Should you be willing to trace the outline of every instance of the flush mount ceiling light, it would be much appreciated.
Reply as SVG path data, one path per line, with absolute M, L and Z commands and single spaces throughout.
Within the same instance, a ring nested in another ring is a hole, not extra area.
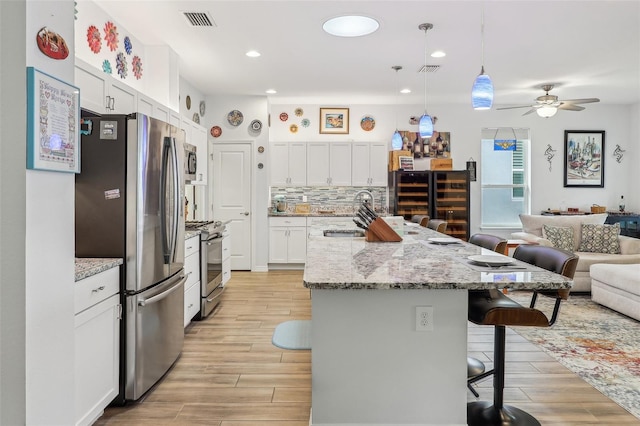
M 374 19 L 366 16 L 350 15 L 345 16 L 341 16 L 329 19 L 323 25 L 323 30 L 329 34 L 341 37 L 356 37 L 368 35 L 376 31 L 379 27 L 379 23 Z
M 480 74 L 475 79 L 472 89 L 472 105 L 474 110 L 486 110 L 491 108 L 493 103 L 494 91 L 493 85 L 490 77 L 485 73 L 484 66 L 484 7 L 482 8 L 481 27 L 481 38 L 482 62 Z
M 275 94 L 278 92 L 274 89 L 267 89 L 265 92 L 268 94 Z
M 424 113 L 421 117 L 418 125 L 419 133 L 422 138 L 427 138 L 433 136 L 433 122 L 431 117 L 427 113 L 427 73 L 426 71 L 428 67 L 427 64 L 427 45 L 426 41 L 427 37 L 427 31 L 433 28 L 433 25 L 430 23 L 424 23 L 419 25 L 419 29 L 425 33 L 425 47 L 424 54 L 425 60 L 424 71 Z
M 247 52 L 246 51 L 246 56 L 254 58 L 259 57 L 262 55 L 258 52 L 254 50 L 252 50 Z
M 397 128 L 398 124 L 398 118 L 397 120 L 398 114 L 397 110 L 399 105 L 396 105 L 396 129 L 392 137 L 391 146 L 392 144 L 392 150 L 398 150 L 402 149 L 403 145 L 403 139 L 399 132 Z M 397 65 L 391 67 L 396 71 L 397 87 L 397 91 L 399 94 L 399 80 L 398 71 L 402 69 L 402 66 Z M 396 94 L 396 100 L 398 95 Z

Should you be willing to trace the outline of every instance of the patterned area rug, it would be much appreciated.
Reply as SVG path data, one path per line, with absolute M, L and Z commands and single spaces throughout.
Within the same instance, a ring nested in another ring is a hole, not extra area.
M 592 302 L 589 296 L 573 295 L 562 304 L 559 318 L 552 328 L 512 327 L 518 334 L 540 347 L 559 362 L 575 373 L 598 390 L 635 416 L 640 419 L 640 322 Z M 551 299 L 541 296 L 535 306 L 549 315 L 552 309 Z M 508 294 L 520 303 L 527 303 L 529 296 L 516 292 Z

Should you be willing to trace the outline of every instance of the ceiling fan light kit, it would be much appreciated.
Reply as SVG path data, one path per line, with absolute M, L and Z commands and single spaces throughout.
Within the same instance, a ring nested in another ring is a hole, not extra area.
M 485 72 L 484 67 L 484 7 L 482 8 L 481 29 L 481 41 L 482 63 L 480 74 L 475 79 L 472 89 L 472 106 L 474 110 L 484 110 L 491 109 L 493 103 L 494 89 L 491 79 Z
M 425 111 L 421 117 L 419 123 L 419 135 L 423 138 L 427 138 L 432 136 L 434 130 L 432 118 L 427 114 L 427 88 L 426 83 L 427 77 L 426 73 L 427 65 L 427 46 L 426 41 L 427 31 L 433 28 L 433 24 L 429 23 L 420 24 L 418 28 L 425 33 L 425 50 L 424 54 L 425 58 L 424 75 L 424 97 L 425 103 L 424 107 Z
M 545 84 L 540 87 L 545 91 L 545 95 L 540 96 L 536 98 L 535 104 L 509 107 L 497 108 L 500 110 L 522 108 L 531 108 L 522 115 L 527 115 L 536 112 L 538 116 L 546 118 L 552 117 L 556 114 L 558 109 L 572 111 L 581 111 L 586 108 L 577 104 L 579 104 L 600 102 L 599 98 L 570 99 L 568 100 L 559 100 L 557 95 L 549 95 L 549 91 L 554 88 L 554 84 Z

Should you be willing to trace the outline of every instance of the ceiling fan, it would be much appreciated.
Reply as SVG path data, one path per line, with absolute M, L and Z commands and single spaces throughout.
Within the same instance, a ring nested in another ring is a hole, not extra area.
M 547 118 L 555 115 L 558 109 L 573 111 L 580 111 L 586 108 L 578 105 L 579 104 L 599 102 L 599 98 L 590 98 L 566 100 L 559 100 L 557 96 L 549 94 L 549 91 L 553 89 L 554 85 L 552 84 L 545 84 L 540 87 L 547 93 L 544 95 L 536 98 L 536 103 L 532 105 L 496 108 L 500 110 L 519 108 L 529 108 L 531 109 L 522 115 L 527 115 L 535 111 L 539 116 Z

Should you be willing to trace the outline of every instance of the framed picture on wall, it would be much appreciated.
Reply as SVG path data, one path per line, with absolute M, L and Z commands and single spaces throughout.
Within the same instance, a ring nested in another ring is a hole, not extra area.
M 27 67 L 27 168 L 32 169 L 76 173 L 80 173 L 80 92 L 78 88 L 32 67 Z
M 320 134 L 349 134 L 349 108 L 320 108 Z
M 564 135 L 564 187 L 604 187 L 604 167 L 605 131 L 565 130 Z

